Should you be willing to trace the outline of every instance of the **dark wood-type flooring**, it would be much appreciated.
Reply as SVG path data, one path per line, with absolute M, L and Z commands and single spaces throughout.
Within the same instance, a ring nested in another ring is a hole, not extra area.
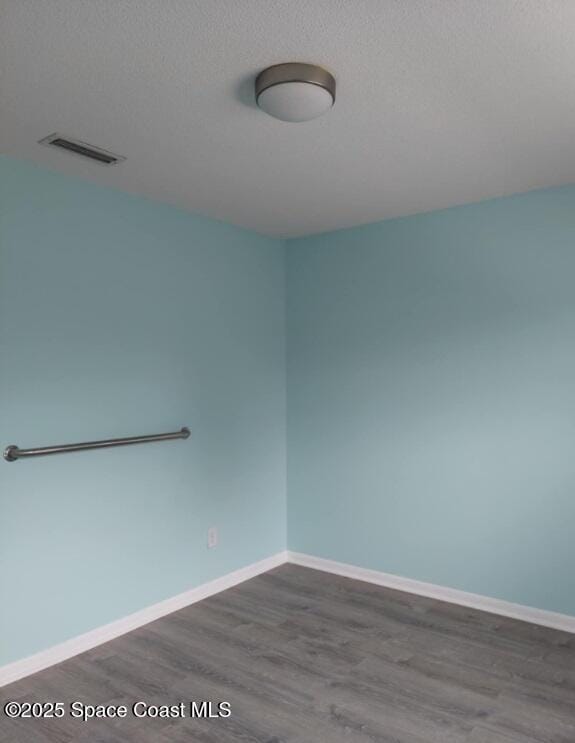
M 59 720 L 10 720 L 0 712 L 0 743 L 177 743 L 190 741 L 206 743 L 575 743 L 575 635 L 560 632 L 287 564 L 211 598 L 177 612 L 54 667 L 0 689 L 0 703 L 13 700 L 130 704 L 139 700 L 155 705 L 194 701 L 231 702 L 232 716 L 218 719 L 150 719 L 100 720 L 84 723 L 67 716 Z

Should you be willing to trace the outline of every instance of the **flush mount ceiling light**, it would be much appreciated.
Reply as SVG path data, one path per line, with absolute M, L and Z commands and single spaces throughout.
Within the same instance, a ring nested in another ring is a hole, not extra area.
M 256 100 L 259 107 L 270 115 L 283 121 L 296 122 L 308 121 L 321 115 L 331 108 L 335 101 L 335 79 L 328 71 L 316 65 L 301 63 L 285 63 L 272 66 L 263 70 L 257 77 L 255 83 Z

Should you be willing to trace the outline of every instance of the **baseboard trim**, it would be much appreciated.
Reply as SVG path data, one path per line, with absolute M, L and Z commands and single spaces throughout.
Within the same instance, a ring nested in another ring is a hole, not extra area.
M 127 616 L 70 639 L 33 655 L 0 667 L 0 687 L 18 680 L 61 662 L 113 639 L 162 617 L 241 583 L 282 564 L 287 561 L 287 552 L 281 552 L 269 557 L 145 608 Z
M 0 687 L 4 686 L 56 664 L 111 640 L 178 610 L 221 592 L 288 562 L 293 564 L 451 603 L 575 634 L 575 616 L 534 608 L 438 585 L 419 581 L 303 553 L 284 551 L 271 556 L 136 612 L 123 618 L 102 626 L 33 655 L 0 667 Z
M 306 554 L 289 551 L 288 562 L 298 565 L 398 590 L 468 607 L 503 616 L 572 633 L 575 633 L 575 616 L 568 615 L 521 605 L 502 600 L 429 583 L 419 581 Z

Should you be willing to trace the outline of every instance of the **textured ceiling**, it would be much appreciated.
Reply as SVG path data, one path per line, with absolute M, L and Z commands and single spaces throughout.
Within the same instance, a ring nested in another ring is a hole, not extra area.
M 272 235 L 297 236 L 543 187 L 575 181 L 575 0 L 193 0 L 1 0 L 0 5 L 0 151 L 106 185 L 147 196 Z M 264 66 L 287 61 L 317 62 L 331 70 L 337 78 L 337 101 L 333 110 L 320 119 L 298 125 L 275 121 L 253 106 L 253 78 Z M 127 156 L 124 164 L 108 169 L 35 143 L 55 130 Z

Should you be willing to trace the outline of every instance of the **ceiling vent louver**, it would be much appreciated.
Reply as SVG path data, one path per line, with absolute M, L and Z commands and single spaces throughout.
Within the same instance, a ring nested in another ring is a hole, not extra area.
M 45 145 L 58 148 L 66 151 L 95 161 L 103 165 L 113 165 L 125 160 L 126 158 L 78 140 L 75 140 L 57 133 L 54 133 L 40 140 L 39 143 Z

